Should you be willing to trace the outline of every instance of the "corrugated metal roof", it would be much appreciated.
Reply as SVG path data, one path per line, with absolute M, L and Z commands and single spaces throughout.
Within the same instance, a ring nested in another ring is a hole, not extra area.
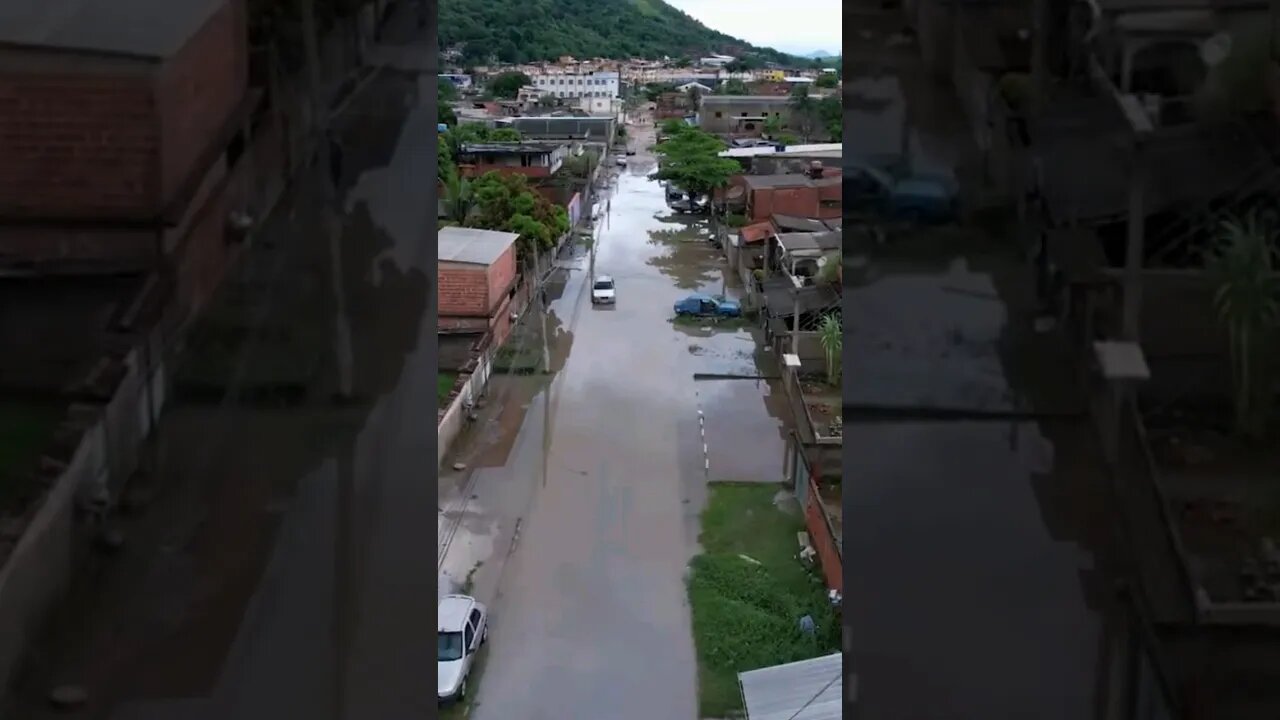
M 782 233 L 777 236 L 778 243 L 791 253 L 810 251 L 826 251 L 841 248 L 843 235 L 842 229 L 835 230 L 814 232 L 800 232 Z
M 762 189 L 784 187 L 818 187 L 839 186 L 843 179 L 838 176 L 831 176 L 815 180 L 801 173 L 792 173 L 790 174 L 756 175 L 749 175 L 743 176 L 743 182 L 752 189 Z
M 784 105 L 790 102 L 790 96 L 756 95 L 704 95 L 701 100 L 704 105 L 726 105 L 740 103 L 746 103 L 776 105 L 780 104 Z
M 224 4 L 224 0 L 0 0 L 0 44 L 156 59 L 168 58 L 177 53 Z
M 842 717 L 843 671 L 842 653 L 740 673 L 739 680 L 742 691 L 748 720 L 838 720 Z
M 815 153 L 828 157 L 842 157 L 843 145 L 839 143 L 826 143 L 822 144 L 812 144 L 787 146 L 781 150 L 772 146 L 766 146 L 739 148 L 731 148 L 719 153 L 720 157 L 749 157 L 765 155 L 801 155 Z
M 773 223 L 779 230 L 798 232 L 822 232 L 840 227 L 839 221 L 825 221 L 821 219 L 804 217 L 775 213 L 771 217 Z
M 448 227 L 438 230 L 438 261 L 489 266 L 518 239 L 519 234 L 471 228 Z

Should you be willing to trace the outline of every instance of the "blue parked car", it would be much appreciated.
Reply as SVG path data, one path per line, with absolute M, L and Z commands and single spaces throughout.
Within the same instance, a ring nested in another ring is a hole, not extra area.
M 942 177 L 918 176 L 896 177 L 889 172 L 871 166 L 855 164 L 845 169 L 844 182 L 852 192 L 847 194 L 856 210 L 873 213 L 890 220 L 939 223 L 953 221 L 957 215 L 957 188 L 952 180 Z
M 703 317 L 707 316 L 722 317 L 737 317 L 741 315 L 741 307 L 737 302 L 727 299 L 714 297 L 703 294 L 693 294 L 674 303 L 674 310 L 677 316 L 683 315 Z

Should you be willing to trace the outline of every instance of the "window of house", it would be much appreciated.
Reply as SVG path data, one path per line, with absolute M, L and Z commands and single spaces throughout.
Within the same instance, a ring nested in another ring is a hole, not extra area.
M 716 112 L 715 113 L 715 118 L 722 118 L 723 114 L 722 112 L 718 111 Z
M 745 123 L 744 124 L 744 129 L 749 131 L 755 129 L 755 123 L 751 122 L 747 122 Z

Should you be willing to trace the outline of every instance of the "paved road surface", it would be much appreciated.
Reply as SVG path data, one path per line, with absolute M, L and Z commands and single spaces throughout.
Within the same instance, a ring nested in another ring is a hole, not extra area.
M 460 576 L 482 561 L 473 578 L 478 596 L 492 600 L 494 627 L 472 717 L 478 720 L 607 717 L 619 720 L 696 717 L 695 663 L 682 575 L 694 548 L 708 456 L 712 478 L 776 481 L 781 477 L 783 432 L 767 384 L 749 380 L 694 382 L 693 372 L 755 372 L 756 346 L 746 331 L 717 332 L 671 326 L 671 303 L 693 289 L 721 292 L 723 261 L 705 240 L 705 231 L 669 216 L 660 186 L 644 178 L 653 161 L 642 152 L 606 198 L 610 211 L 598 235 L 595 268 L 617 279 L 617 307 L 591 307 L 587 285 L 589 259 L 580 257 L 564 272 L 551 307 L 568 351 L 548 386 L 522 389 L 529 401 L 526 417 L 499 457 L 477 455 L 482 466 L 467 491 L 470 502 L 443 569 Z M 700 409 L 718 432 L 709 434 L 705 455 L 697 418 Z M 458 496 L 445 492 L 441 524 L 447 527 Z M 520 530 L 514 552 L 505 557 L 518 517 Z

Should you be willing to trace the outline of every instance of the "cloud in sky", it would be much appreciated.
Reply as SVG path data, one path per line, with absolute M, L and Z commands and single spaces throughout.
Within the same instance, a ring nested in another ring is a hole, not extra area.
M 842 46 L 842 13 L 840 0 L 789 0 L 783 4 L 761 0 L 665 0 L 671 5 L 688 14 L 710 28 L 747 41 L 753 44 L 795 53 L 806 53 L 819 50 L 839 54 Z

